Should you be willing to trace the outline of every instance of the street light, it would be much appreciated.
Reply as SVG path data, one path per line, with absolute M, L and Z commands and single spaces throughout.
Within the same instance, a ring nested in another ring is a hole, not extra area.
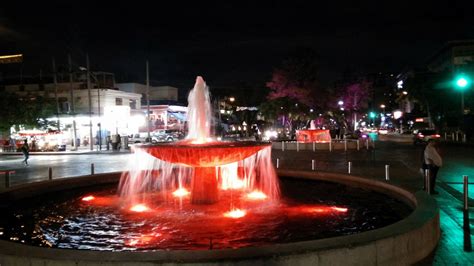
M 385 107 L 387 107 L 383 104 L 381 104 L 380 107 L 381 108 L 383 109 L 383 113 L 385 114 Z
M 461 92 L 461 109 L 463 115 L 464 113 L 464 91 L 470 87 L 471 83 L 471 81 L 469 77 L 463 73 L 462 73 L 458 75 L 457 75 L 454 81 L 455 83 L 455 88 Z
M 90 149 L 93 150 L 92 137 L 92 105 L 90 87 L 90 77 L 93 77 L 96 83 L 99 84 L 99 82 L 97 78 L 93 73 L 89 71 L 89 59 L 87 55 L 87 67 L 83 67 L 81 66 L 78 68 L 82 71 L 85 71 L 87 74 L 87 83 L 89 102 L 90 124 Z M 99 122 L 98 123 L 98 138 L 99 150 L 101 150 L 102 146 L 102 140 L 101 123 L 100 118 L 101 114 L 100 109 L 100 88 L 97 88 L 98 104 L 98 118 Z

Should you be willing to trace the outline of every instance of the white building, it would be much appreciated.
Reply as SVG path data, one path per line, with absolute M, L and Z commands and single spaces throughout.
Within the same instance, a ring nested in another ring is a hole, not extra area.
M 150 100 L 154 100 L 155 101 L 159 100 L 174 101 L 178 101 L 178 88 L 173 87 L 169 86 L 150 86 L 149 89 Z M 133 93 L 141 94 L 144 101 L 146 101 L 146 85 L 138 83 L 116 83 L 116 87 L 122 91 Z
M 104 144 L 106 136 L 118 133 L 122 135 L 128 135 L 135 132 L 138 132 L 138 128 L 144 124 L 144 114 L 141 109 L 141 94 L 118 90 L 110 80 L 106 80 L 104 72 L 96 76 L 96 82 L 92 83 L 89 91 L 85 82 L 61 82 L 56 84 L 52 83 L 26 84 L 5 85 L 5 92 L 15 93 L 21 97 L 40 95 L 47 98 L 56 99 L 59 107 L 59 119 L 61 131 L 68 132 L 71 144 L 73 139 L 78 139 L 82 145 L 89 145 L 91 140 L 100 136 Z M 54 117 L 50 119 L 55 122 L 58 118 Z M 104 76 L 103 83 L 100 79 L 101 75 Z

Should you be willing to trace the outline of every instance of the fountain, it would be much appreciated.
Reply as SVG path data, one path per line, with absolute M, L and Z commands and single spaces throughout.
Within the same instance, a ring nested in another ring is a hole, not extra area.
M 174 264 L 181 263 L 210 265 L 227 264 L 309 265 L 317 262 L 321 264 L 411 264 L 430 254 L 439 239 L 439 218 L 434 201 L 423 194 L 414 195 L 390 184 L 349 175 L 328 172 L 279 170 L 278 179 L 271 161 L 271 145 L 265 142 L 219 142 L 211 136 L 211 111 L 207 86 L 199 76 L 189 96 L 188 135 L 184 140 L 172 143 L 136 145 L 129 161 L 129 170 L 124 173 L 109 173 L 71 178 L 62 178 L 20 186 L 0 193 L 0 265 L 103 265 Z
M 168 192 L 189 191 L 185 187 L 186 181 L 190 181 L 190 192 L 193 204 L 211 204 L 217 202 L 219 198 L 219 189 L 227 189 L 229 185 L 234 189 L 238 188 L 249 193 L 259 191 L 274 200 L 278 199 L 279 190 L 275 172 L 271 162 L 271 143 L 263 142 L 228 142 L 216 141 L 211 135 L 211 123 L 212 113 L 208 88 L 202 78 L 198 75 L 194 88 L 190 91 L 188 99 L 188 133 L 185 139 L 174 143 L 154 144 L 148 144 L 135 146 L 135 159 L 130 165 L 130 171 L 124 174 L 120 183 L 119 192 L 123 198 L 136 205 L 138 201 L 143 201 L 147 192 L 161 191 L 166 196 Z M 178 192 L 173 195 L 183 195 Z

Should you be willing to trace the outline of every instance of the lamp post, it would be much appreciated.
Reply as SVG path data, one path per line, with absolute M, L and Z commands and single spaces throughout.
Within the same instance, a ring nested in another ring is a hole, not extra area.
M 87 81 L 88 99 L 89 115 L 89 140 L 90 148 L 91 152 L 93 149 L 93 145 L 92 141 L 93 137 L 92 124 L 92 107 L 91 92 L 91 88 L 89 70 L 90 69 L 89 62 L 89 58 L 87 53 L 86 58 L 86 67 L 87 71 L 86 75 Z
M 90 70 L 89 63 L 89 58 L 87 54 L 87 66 L 86 68 L 80 67 L 81 70 L 86 71 L 87 79 L 88 96 L 89 104 L 90 132 L 90 149 L 93 150 L 93 145 L 92 141 L 93 137 L 92 122 L 92 107 L 91 90 L 90 77 L 93 77 L 96 83 L 98 84 L 99 82 L 97 78 Z M 100 116 L 101 118 L 100 103 L 100 88 L 97 88 L 98 106 L 98 138 L 99 150 L 101 150 L 102 146 L 101 121 Z

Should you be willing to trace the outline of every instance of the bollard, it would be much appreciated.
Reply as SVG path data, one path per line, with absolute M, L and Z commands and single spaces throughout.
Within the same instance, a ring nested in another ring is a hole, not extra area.
M 464 188 L 463 186 L 464 190 L 464 210 L 467 211 L 469 207 L 468 204 L 468 177 L 469 176 L 465 175 L 463 177 Z
M 348 164 L 348 174 L 351 174 L 352 162 L 349 161 Z
M 456 132 L 456 142 L 460 141 L 459 140 L 459 134 L 460 133 Z
M 315 143 L 315 142 L 313 142 L 313 152 L 315 152 L 315 146 L 316 148 Z
M 276 168 L 279 168 L 279 158 L 277 158 L 276 164 Z
M 284 142 L 283 140 L 281 143 L 282 144 L 281 149 L 283 151 L 285 151 L 285 147 Z
M 390 180 L 389 173 L 389 165 L 385 165 L 385 177 L 386 181 Z
M 360 146 L 359 139 L 357 141 L 357 150 L 359 151 L 360 150 Z
M 48 170 L 48 180 L 52 180 L 52 167 L 49 167 Z
M 312 169 L 314 172 L 315 168 L 315 161 L 313 158 L 312 163 Z
M 455 139 L 454 134 L 454 131 L 451 135 L 452 137 L 452 141 L 456 140 Z
M 466 143 L 467 137 L 466 139 L 466 134 L 463 134 L 463 143 Z
M 347 139 L 344 139 L 344 150 L 347 151 Z
M 331 153 L 332 149 L 332 139 L 329 143 L 329 150 Z
M 430 179 L 430 171 L 429 169 L 425 169 L 425 191 L 430 194 L 431 194 Z
M 446 142 L 447 138 L 447 132 L 444 132 L 444 139 Z
M 367 137 L 366 142 L 366 149 L 369 150 L 369 140 Z
M 10 171 L 7 170 L 5 173 L 5 188 L 9 188 L 10 186 Z
M 95 170 L 94 172 L 95 169 L 94 168 L 94 163 L 91 163 L 91 175 L 94 175 Z
M 299 151 L 299 143 L 297 140 L 296 145 L 296 149 L 298 153 Z

